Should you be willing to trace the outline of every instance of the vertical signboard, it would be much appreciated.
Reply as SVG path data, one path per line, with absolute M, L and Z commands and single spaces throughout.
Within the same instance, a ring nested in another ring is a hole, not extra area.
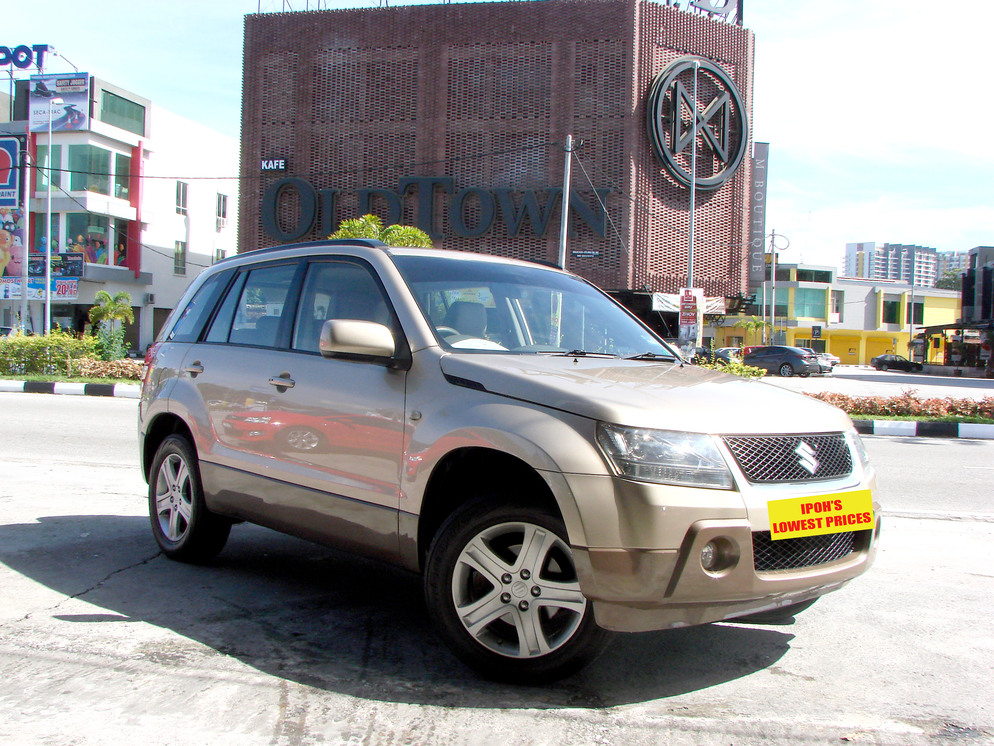
M 9 286 L 16 283 L 19 298 L 19 293 L 27 242 L 27 221 L 21 204 L 23 200 L 20 177 L 21 139 L 13 136 L 0 137 L 0 279 L 0 298 L 10 298 L 12 290 Z
M 705 304 L 704 291 L 700 288 L 682 288 L 680 292 L 679 321 L 679 346 L 685 353 L 687 357 L 692 357 L 695 347 L 701 346 L 703 315 Z
M 35 75 L 30 77 L 29 100 L 29 132 L 47 132 L 50 126 L 53 131 L 84 130 L 89 129 L 89 73 L 78 73 L 51 75 Z
M 766 267 L 765 256 L 766 242 L 765 227 L 768 175 L 768 165 L 769 143 L 756 142 L 753 147 L 752 166 L 752 180 L 750 186 L 750 222 L 749 261 L 749 288 L 754 289 L 760 286 L 766 279 Z

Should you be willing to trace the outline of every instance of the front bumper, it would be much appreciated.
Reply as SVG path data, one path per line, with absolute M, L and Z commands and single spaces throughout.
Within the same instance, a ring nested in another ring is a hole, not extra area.
M 879 506 L 874 503 L 875 525 L 864 530 L 840 535 L 843 549 L 816 559 L 801 558 L 770 569 L 763 554 L 771 544 L 777 549 L 787 546 L 780 541 L 770 542 L 760 534 L 770 531 L 766 500 L 786 497 L 780 486 L 773 495 L 764 490 L 748 489 L 746 493 L 705 490 L 682 490 L 615 480 L 612 504 L 618 511 L 618 542 L 589 542 L 600 546 L 572 547 L 582 593 L 592 602 L 598 625 L 610 630 L 634 632 L 710 623 L 805 601 L 835 590 L 864 572 L 873 563 L 880 527 Z M 724 561 L 717 569 L 705 570 L 700 557 L 709 541 L 722 547 Z M 671 498 L 689 491 L 698 504 L 674 504 Z M 708 494 L 720 504 L 701 505 Z M 739 510 L 731 509 L 729 499 L 740 501 Z M 757 563 L 755 546 L 764 547 Z M 858 486 L 872 488 L 872 478 Z

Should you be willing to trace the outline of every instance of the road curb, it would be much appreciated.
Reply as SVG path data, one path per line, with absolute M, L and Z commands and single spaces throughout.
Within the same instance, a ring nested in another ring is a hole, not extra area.
M 136 399 L 140 398 L 140 386 L 136 384 L 115 384 L 19 381 L 0 380 L 0 392 L 54 394 L 130 398 Z
M 918 437 L 962 438 L 981 439 L 994 439 L 994 425 L 973 423 L 926 422 L 886 420 L 854 420 L 854 425 L 860 434 Z

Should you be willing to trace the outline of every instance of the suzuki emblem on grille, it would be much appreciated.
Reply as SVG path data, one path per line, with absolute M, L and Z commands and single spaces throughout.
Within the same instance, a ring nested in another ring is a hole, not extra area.
M 802 440 L 794 452 L 799 458 L 799 465 L 809 472 L 810 474 L 814 475 L 820 465 L 815 455 L 815 450 Z

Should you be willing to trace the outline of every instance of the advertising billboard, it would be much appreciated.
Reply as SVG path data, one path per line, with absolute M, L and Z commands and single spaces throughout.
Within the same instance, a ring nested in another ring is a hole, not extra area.
M 35 75 L 30 77 L 29 100 L 29 132 L 47 132 L 51 124 L 52 131 L 63 131 L 86 130 L 89 126 L 89 73 L 82 73 Z
M 21 207 L 22 199 L 19 174 L 20 155 L 22 144 L 18 137 L 0 137 L 0 277 L 21 277 L 23 265 L 25 247 L 27 243 L 26 218 Z

